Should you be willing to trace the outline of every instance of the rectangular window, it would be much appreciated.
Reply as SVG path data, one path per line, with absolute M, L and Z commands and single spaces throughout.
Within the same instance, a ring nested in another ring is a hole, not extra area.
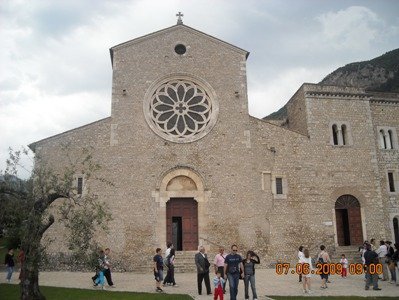
M 390 192 L 394 192 L 396 191 L 395 188 L 394 176 L 393 172 L 388 172 L 388 176 L 389 190 Z
M 78 195 L 81 195 L 83 191 L 83 179 L 82 177 L 78 177 L 77 180 L 77 191 Z
M 283 194 L 283 178 L 278 178 L 277 176 L 276 181 L 276 194 L 281 194 L 279 195 Z

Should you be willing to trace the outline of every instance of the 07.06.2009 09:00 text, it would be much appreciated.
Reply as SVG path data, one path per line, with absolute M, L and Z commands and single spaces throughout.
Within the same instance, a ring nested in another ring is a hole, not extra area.
M 310 268 L 309 264 L 305 263 L 297 263 L 290 272 L 291 264 L 289 263 L 276 263 L 276 275 L 286 275 L 290 273 L 299 275 L 300 274 L 304 275 L 313 274 L 320 275 L 324 274 L 335 275 L 342 275 L 343 265 L 339 263 L 316 263 L 316 269 L 314 270 Z M 370 275 L 377 274 L 382 274 L 382 264 L 371 264 L 367 266 L 360 263 L 353 263 L 348 265 L 347 270 L 349 274 L 354 275 L 361 275 L 366 273 L 367 270 Z

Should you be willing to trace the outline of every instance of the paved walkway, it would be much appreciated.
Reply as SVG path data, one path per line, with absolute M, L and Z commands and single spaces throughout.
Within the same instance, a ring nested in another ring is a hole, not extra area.
M 345 295 L 364 296 L 387 296 L 399 298 L 399 287 L 379 280 L 379 285 L 382 291 L 364 290 L 364 275 L 351 275 L 344 279 L 337 275 L 331 277 L 332 283 L 328 284 L 328 289 L 324 290 L 320 290 L 320 277 L 315 275 L 312 279 L 313 288 L 313 296 L 341 296 Z M 299 295 L 303 295 L 302 288 L 302 284 L 298 283 L 298 276 L 290 274 L 286 275 L 277 275 L 274 269 L 256 269 L 256 282 L 258 295 L 258 299 L 269 299 L 265 296 L 282 295 L 292 296 Z M 93 289 L 91 278 L 94 273 L 66 272 L 40 272 L 40 285 L 64 287 Z M 155 286 L 152 274 L 126 273 L 113 273 L 112 276 L 116 286 L 115 288 L 108 288 L 108 291 L 124 291 L 147 292 L 155 292 Z M 195 299 L 213 299 L 209 296 L 204 295 L 200 296 L 197 293 L 195 273 L 176 273 L 175 277 L 178 287 L 164 287 L 165 293 L 189 294 Z M 240 279 L 238 299 L 244 299 L 244 284 Z M 18 284 L 18 272 L 13 274 L 13 282 Z M 5 283 L 5 276 L 0 276 L 0 283 Z M 203 294 L 207 292 L 203 284 Z M 225 298 L 229 300 L 228 293 Z M 250 291 L 250 299 L 253 298 Z

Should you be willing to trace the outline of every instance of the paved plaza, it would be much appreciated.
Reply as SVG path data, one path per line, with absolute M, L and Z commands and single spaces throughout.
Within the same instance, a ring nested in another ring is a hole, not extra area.
M 383 289 L 380 291 L 364 291 L 364 275 L 349 275 L 348 278 L 344 279 L 337 275 L 331 277 L 331 282 L 326 290 L 320 290 L 320 277 L 315 275 L 312 279 L 313 287 L 312 285 L 313 292 L 312 296 L 341 296 L 345 295 L 362 296 L 387 296 L 399 298 L 399 287 L 385 282 L 379 281 L 379 287 Z M 266 296 L 281 295 L 294 296 L 299 295 L 303 295 L 302 286 L 298 281 L 298 276 L 290 274 L 286 275 L 277 275 L 274 269 L 256 269 L 256 282 L 258 295 L 258 299 L 267 299 Z M 93 289 L 91 278 L 94 273 L 72 272 L 40 272 L 40 285 L 76 288 L 82 288 Z M 116 288 L 109 288 L 104 292 L 123 291 L 146 292 L 155 292 L 155 287 L 152 273 L 112 273 Z M 209 296 L 205 295 L 200 296 L 197 294 L 196 273 L 176 273 L 175 277 L 178 287 L 165 287 L 164 292 L 169 293 L 186 294 L 190 295 L 195 299 L 213 299 Z M 244 284 L 240 279 L 238 299 L 244 299 Z M 14 283 L 18 282 L 18 274 L 17 272 L 13 274 Z M 5 282 L 5 276 L 1 276 L 0 283 Z M 203 294 L 206 293 L 205 286 L 203 286 Z M 225 298 L 229 299 L 228 292 Z

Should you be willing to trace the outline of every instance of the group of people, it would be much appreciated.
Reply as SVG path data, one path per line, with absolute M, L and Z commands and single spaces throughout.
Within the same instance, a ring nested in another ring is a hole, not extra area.
M 226 282 L 229 282 L 230 300 L 236 300 L 238 292 L 238 287 L 240 278 L 244 281 L 245 293 L 245 299 L 249 299 L 249 286 L 251 286 L 253 299 L 256 300 L 257 296 L 255 282 L 255 265 L 260 263 L 259 255 L 252 251 L 248 251 L 244 259 L 238 253 L 238 249 L 237 245 L 232 245 L 230 253 L 226 255 L 223 247 L 220 247 L 219 252 L 215 257 L 213 263 L 213 268 L 215 275 L 213 279 L 214 291 L 214 300 L 218 299 L 223 300 L 226 292 Z M 153 258 L 153 268 L 156 285 L 156 291 L 163 292 L 162 286 L 170 285 L 177 286 L 174 277 L 174 262 L 175 252 L 172 243 L 168 243 L 166 252 L 163 260 L 161 247 L 156 249 L 156 254 Z M 202 284 L 204 281 L 207 295 L 212 295 L 210 276 L 212 266 L 210 262 L 203 246 L 199 246 L 198 251 L 195 255 L 194 259 L 197 270 L 197 281 L 198 295 L 202 294 Z M 164 266 L 168 268 L 166 278 L 163 279 Z
M 165 252 L 165 260 L 162 256 L 162 248 L 156 248 L 156 254 L 153 258 L 154 265 L 153 266 L 154 275 L 156 283 L 156 292 L 163 292 L 161 285 L 161 283 L 163 287 L 170 285 L 174 287 L 178 286 L 176 283 L 174 276 L 175 262 L 175 250 L 172 243 L 168 243 L 167 248 Z M 168 270 L 164 279 L 164 266 Z
M 219 252 L 215 257 L 213 263 L 215 275 L 213 280 L 214 288 L 214 300 L 218 299 L 223 300 L 224 295 L 226 292 L 226 282 L 229 282 L 230 300 L 236 300 L 238 292 L 239 279 L 243 279 L 244 283 L 245 300 L 249 299 L 249 285 L 251 285 L 252 295 L 254 300 L 257 300 L 257 295 L 255 283 L 255 264 L 259 264 L 260 262 L 259 256 L 253 251 L 248 251 L 245 258 L 242 258 L 238 253 L 238 246 L 234 244 L 231 247 L 231 252 L 226 255 L 223 247 L 219 247 Z M 199 251 L 195 256 L 195 262 L 197 269 L 197 278 L 198 294 L 202 295 L 202 282 L 204 281 L 208 296 L 212 294 L 210 284 L 210 280 L 209 275 L 211 267 L 208 257 L 203 246 L 199 246 Z
M 365 241 L 364 244 L 359 249 L 364 267 L 363 268 L 365 276 L 365 290 L 369 290 L 372 284 L 374 290 L 379 291 L 378 280 L 389 281 L 389 283 L 398 285 L 396 277 L 396 268 L 399 272 L 398 261 L 399 263 L 399 244 L 395 243 L 393 248 L 391 242 L 381 240 L 378 248 L 376 247 L 374 238 L 369 241 L 371 242 Z M 303 293 L 311 293 L 311 281 L 313 266 L 313 262 L 308 249 L 304 249 L 301 245 L 298 250 L 298 263 L 303 264 L 307 264 L 309 267 L 307 274 L 299 274 L 299 282 L 303 282 Z M 323 264 L 329 264 L 331 261 L 324 245 L 321 245 L 319 254 L 318 254 L 316 263 Z M 342 267 L 341 276 L 346 279 L 348 272 L 348 260 L 343 253 L 341 256 L 340 263 Z M 321 288 L 326 290 L 328 281 L 329 274 L 326 272 L 321 272 Z M 381 265 L 382 278 L 379 278 L 379 272 L 378 265 Z
M 92 278 L 94 288 L 95 287 L 101 287 L 104 291 L 105 289 L 105 279 L 106 279 L 109 286 L 110 287 L 114 288 L 115 286 L 112 280 L 111 271 L 111 264 L 109 256 L 110 254 L 110 248 L 106 248 L 105 250 L 100 249 L 99 254 L 97 261 L 96 269 L 96 273 Z
M 370 285 L 373 284 L 373 289 L 378 289 L 378 280 L 387 281 L 392 284 L 396 284 L 398 286 L 396 275 L 396 269 L 399 268 L 398 264 L 399 260 L 399 244 L 395 243 L 393 248 L 392 246 L 392 242 L 388 241 L 380 240 L 378 248 L 376 245 L 375 239 L 371 239 L 370 242 L 366 241 L 364 242 L 363 246 L 358 249 L 361 253 L 362 261 L 366 266 L 372 264 L 380 264 L 382 267 L 382 278 L 379 278 L 378 274 L 369 274 L 369 276 L 366 275 L 367 282 L 366 283 L 366 289 L 369 289 Z
M 300 245 L 298 252 L 298 263 L 303 264 L 307 264 L 308 268 L 306 274 L 299 273 L 299 282 L 302 282 L 303 286 L 303 293 L 312 293 L 311 284 L 312 271 L 314 271 L 313 263 L 310 254 L 309 250 Z M 317 256 L 317 263 L 322 264 L 328 264 L 332 262 L 324 244 L 320 246 L 320 251 Z M 326 272 L 321 272 L 320 277 L 321 275 L 321 289 L 327 289 L 327 283 L 330 283 L 329 278 L 329 274 Z M 347 268 L 348 261 L 343 254 L 340 262 L 343 266 L 343 268 Z M 344 278 L 344 271 L 342 275 Z M 345 271 L 345 277 L 346 275 L 346 269 Z M 304 268 L 301 269 L 304 270 Z
M 14 270 L 15 266 L 14 253 L 14 249 L 12 248 L 8 248 L 8 252 L 6 253 L 4 262 L 6 269 L 6 281 L 11 284 L 12 277 Z M 22 280 L 23 276 L 23 264 L 25 260 L 25 255 L 22 249 L 20 249 L 18 253 L 18 261 L 21 267 L 19 275 L 19 280 Z

